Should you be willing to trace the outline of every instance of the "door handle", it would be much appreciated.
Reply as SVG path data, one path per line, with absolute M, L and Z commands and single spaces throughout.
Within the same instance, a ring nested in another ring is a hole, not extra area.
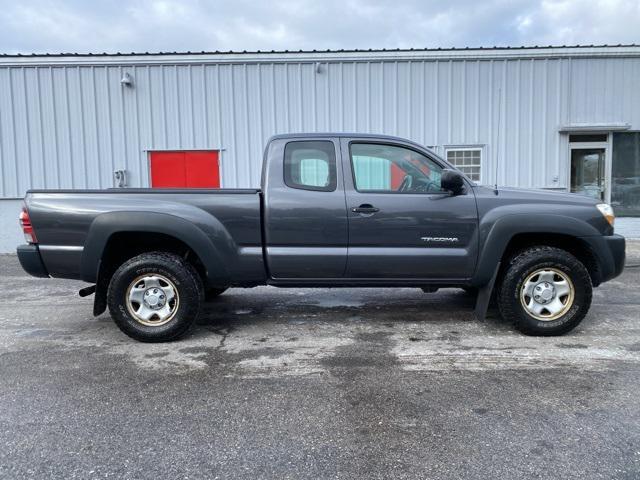
M 353 207 L 351 210 L 356 213 L 369 214 L 375 213 L 379 211 L 381 209 L 371 206 L 373 205 L 367 204 L 363 204 L 358 207 Z

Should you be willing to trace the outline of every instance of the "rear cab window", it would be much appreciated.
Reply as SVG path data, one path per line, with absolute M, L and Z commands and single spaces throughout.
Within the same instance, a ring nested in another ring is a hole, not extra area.
M 336 173 L 336 155 L 334 143 L 328 141 L 294 141 L 286 144 L 284 155 L 284 181 L 287 186 L 297 189 L 328 192 L 335 191 L 337 186 Z

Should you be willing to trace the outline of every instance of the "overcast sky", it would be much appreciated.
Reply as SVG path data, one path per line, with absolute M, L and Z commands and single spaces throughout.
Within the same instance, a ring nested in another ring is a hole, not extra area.
M 409 48 L 438 47 L 640 43 L 640 0 L 308 0 L 228 0 L 0 0 L 0 53 L 168 51 L 375 48 Z

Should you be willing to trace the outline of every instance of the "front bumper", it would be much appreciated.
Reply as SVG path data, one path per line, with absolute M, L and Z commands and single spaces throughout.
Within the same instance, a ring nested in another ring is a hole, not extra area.
M 39 249 L 37 245 L 27 244 L 29 245 L 21 245 L 17 247 L 17 252 L 18 258 L 23 269 L 29 274 L 36 277 L 48 278 L 49 274 L 42 260 Z
M 624 269 L 625 259 L 625 250 L 626 242 L 624 237 L 620 235 L 609 235 L 611 236 L 581 237 L 590 245 L 591 249 L 595 256 L 598 264 L 598 271 L 599 283 L 603 283 L 620 275 Z

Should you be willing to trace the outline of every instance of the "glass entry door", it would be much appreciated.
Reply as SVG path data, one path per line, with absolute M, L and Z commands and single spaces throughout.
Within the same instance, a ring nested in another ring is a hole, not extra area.
M 606 148 L 593 148 L 571 147 L 571 170 L 570 175 L 571 179 L 570 188 L 570 192 L 586 195 L 601 200 L 606 200 L 605 164 L 606 158 Z

